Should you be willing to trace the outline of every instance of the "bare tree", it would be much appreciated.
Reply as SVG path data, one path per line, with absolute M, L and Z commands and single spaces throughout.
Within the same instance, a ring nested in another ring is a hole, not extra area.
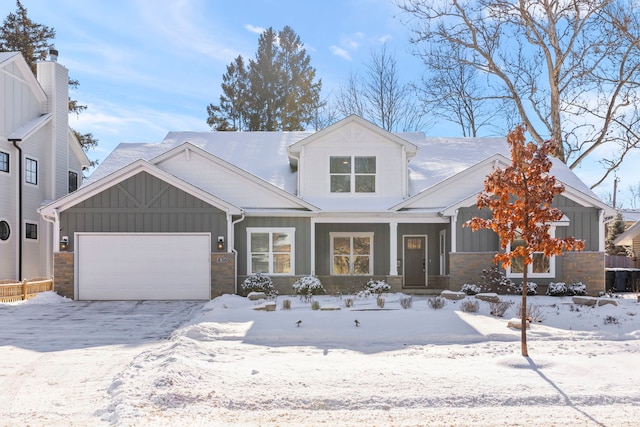
M 476 137 L 482 128 L 493 128 L 496 134 L 505 134 L 516 125 L 513 115 L 508 113 L 514 111 L 507 108 L 506 98 L 492 95 L 487 85 L 482 82 L 479 71 L 468 63 L 466 57 L 467 53 L 458 45 L 450 43 L 440 46 L 430 46 L 425 50 L 418 50 L 418 54 L 423 60 L 428 70 L 423 78 L 421 87 L 417 88 L 426 110 L 431 114 L 458 125 L 465 137 Z
M 395 57 L 387 51 L 385 43 L 380 50 L 372 50 L 370 60 L 366 67 L 364 78 L 356 74 L 351 74 L 346 84 L 341 87 L 336 102 L 338 111 L 343 115 L 356 114 L 369 120 L 388 131 L 416 131 L 425 125 L 424 114 L 419 101 L 415 95 L 411 84 L 401 82 Z
M 630 0 L 454 0 L 446 2 L 438 0 L 398 0 L 400 8 L 405 12 L 414 35 L 411 41 L 418 45 L 457 45 L 466 52 L 463 63 L 486 75 L 497 96 L 507 97 L 537 144 L 541 145 L 548 137 L 561 142 L 554 155 L 574 169 L 587 158 L 603 155 L 597 149 L 605 145 L 610 148 L 607 157 L 600 159 L 605 170 L 592 187 L 599 185 L 615 169 L 619 166 L 630 151 L 639 147 L 640 112 L 636 107 L 639 101 L 640 53 L 640 25 L 637 6 Z

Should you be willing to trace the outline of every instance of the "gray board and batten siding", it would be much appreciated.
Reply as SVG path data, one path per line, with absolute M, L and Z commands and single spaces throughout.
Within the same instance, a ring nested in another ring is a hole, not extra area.
M 215 249 L 217 236 L 227 236 L 227 221 L 225 212 L 145 172 L 140 172 L 134 176 L 97 194 L 61 213 L 60 221 L 61 227 L 60 236 L 69 236 L 69 251 L 73 251 L 74 232 L 138 232 L 150 233 L 165 232 L 175 233 L 188 232 L 210 232 L 212 237 L 211 247 Z

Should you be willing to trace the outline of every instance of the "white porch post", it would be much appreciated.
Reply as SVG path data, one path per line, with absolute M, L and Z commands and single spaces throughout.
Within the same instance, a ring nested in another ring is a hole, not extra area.
M 390 267 L 389 276 L 398 276 L 397 261 L 398 257 L 397 248 L 398 235 L 397 234 L 398 222 L 389 222 L 390 234 L 389 242 L 390 246 L 389 250 L 390 258 Z
M 315 263 L 316 255 L 315 250 L 316 232 L 315 234 L 316 228 L 316 219 L 312 217 L 310 223 L 310 255 L 311 261 L 310 270 L 310 274 L 315 276 L 316 272 L 315 271 Z
M 458 212 L 460 212 L 456 209 L 454 214 L 451 218 L 451 252 L 454 253 L 458 250 L 456 248 L 457 232 L 457 220 Z

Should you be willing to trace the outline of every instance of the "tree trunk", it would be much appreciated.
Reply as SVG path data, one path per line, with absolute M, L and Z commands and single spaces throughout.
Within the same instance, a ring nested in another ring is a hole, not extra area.
M 527 278 L 527 269 L 529 265 L 525 264 L 525 268 L 523 273 L 522 294 L 521 322 L 521 348 L 522 356 L 528 357 L 527 340 L 526 336 L 527 324 L 527 295 L 528 291 Z

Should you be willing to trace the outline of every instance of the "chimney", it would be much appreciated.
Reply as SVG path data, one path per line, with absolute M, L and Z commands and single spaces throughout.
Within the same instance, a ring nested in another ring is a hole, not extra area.
M 51 61 L 56 62 L 57 62 L 58 56 L 58 50 L 52 47 L 52 48 L 49 49 L 49 56 Z

